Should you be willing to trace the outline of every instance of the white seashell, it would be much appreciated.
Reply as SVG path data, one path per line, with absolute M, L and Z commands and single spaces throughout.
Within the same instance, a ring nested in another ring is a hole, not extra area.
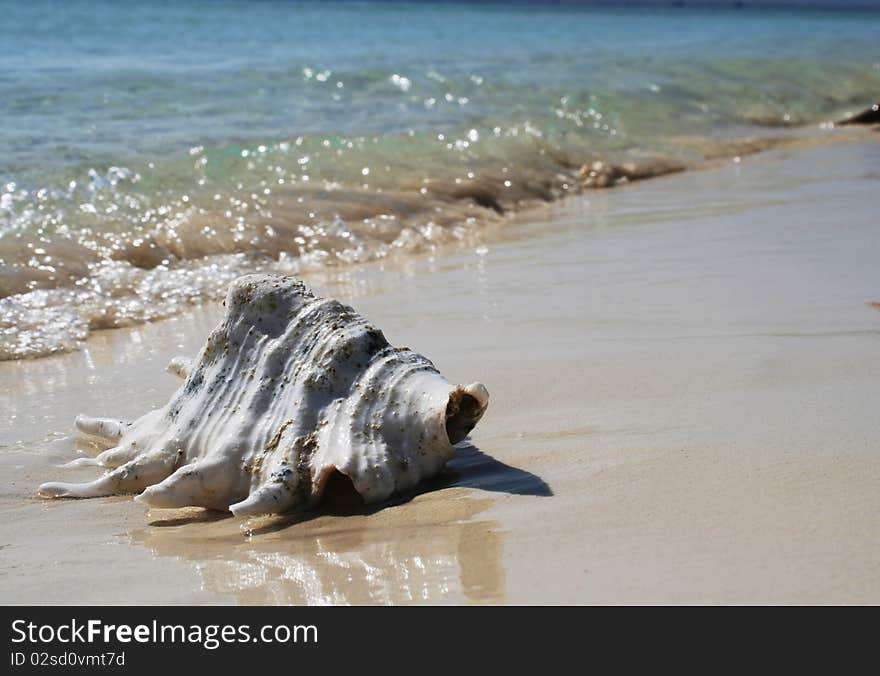
M 230 511 L 239 516 L 278 513 L 317 505 L 333 473 L 345 475 L 366 503 L 380 502 L 394 493 L 414 488 L 421 480 L 435 475 L 454 454 L 453 444 L 463 439 L 485 412 L 489 394 L 481 383 L 455 387 L 443 377 L 429 360 L 409 349 L 390 347 L 382 332 L 351 308 L 335 300 L 317 298 L 300 282 L 284 276 L 254 275 L 238 278 L 228 290 L 225 320 L 211 333 L 197 360 L 174 359 L 168 369 L 186 380 L 167 405 L 132 422 L 77 417 L 79 430 L 115 442 L 116 446 L 98 455 L 93 463 L 113 469 L 97 480 L 82 484 L 52 482 L 41 485 L 37 492 L 46 497 L 90 497 L 139 492 L 138 499 L 153 507 L 199 506 Z

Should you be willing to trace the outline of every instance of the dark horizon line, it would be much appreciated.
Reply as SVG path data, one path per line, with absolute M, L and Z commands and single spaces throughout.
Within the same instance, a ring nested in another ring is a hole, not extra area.
M 880 10 L 880 0 L 846 0 L 839 2 L 832 0 L 254 0 L 269 2 L 303 2 L 314 3 L 318 2 L 408 4 L 463 4 L 486 5 L 537 5 L 554 6 L 577 5 L 583 6 L 654 7 L 687 8 L 760 9 L 810 9 L 833 10 Z

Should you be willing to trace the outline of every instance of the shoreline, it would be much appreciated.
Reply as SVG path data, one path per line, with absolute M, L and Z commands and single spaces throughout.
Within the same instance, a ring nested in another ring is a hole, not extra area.
M 176 316 L 195 306 L 218 300 L 235 277 L 252 272 L 270 272 L 306 277 L 333 277 L 341 269 L 355 273 L 362 266 L 407 266 L 411 257 L 452 255 L 468 247 L 489 245 L 505 237 L 504 231 L 519 222 L 533 220 L 556 205 L 603 190 L 683 172 L 705 171 L 752 155 L 775 151 L 873 140 L 872 129 L 854 127 L 839 128 L 822 124 L 788 129 L 787 135 L 755 135 L 715 139 L 685 138 L 678 143 L 704 159 L 694 162 L 646 157 L 636 161 L 576 160 L 546 148 L 550 163 L 532 176 L 521 166 L 508 174 L 465 180 L 438 179 L 417 191 L 413 184 L 371 195 L 364 184 L 361 204 L 350 195 L 310 188 L 309 207 L 321 212 L 334 197 L 342 200 L 333 223 L 305 225 L 316 213 L 300 214 L 301 207 L 281 206 L 290 199 L 279 199 L 277 211 L 255 211 L 253 249 L 244 250 L 221 233 L 223 217 L 201 210 L 164 233 L 135 230 L 128 238 L 117 233 L 111 243 L 112 255 L 86 250 L 72 240 L 44 241 L 35 250 L 32 243 L 16 253 L 11 241 L 4 258 L 6 270 L 0 280 L 0 359 L 38 359 L 79 349 L 97 331 L 135 326 Z M 300 234 L 303 228 L 325 240 L 313 251 Z M 294 257 L 277 241 L 299 242 L 300 254 Z M 214 231 L 215 245 L 200 240 L 206 230 Z M 68 281 L 47 283 L 63 269 Z M 45 264 L 40 264 L 36 254 L 45 255 Z M 265 237 L 255 233 L 265 227 Z
M 192 510 L 147 512 L 128 497 L 72 501 L 38 500 L 32 492 L 41 480 L 86 478 L 94 472 L 56 467 L 78 453 L 72 422 L 77 412 L 132 418 L 165 401 L 178 383 L 163 370 L 171 355 L 196 354 L 221 308 L 201 307 L 162 322 L 94 334 L 82 351 L 42 359 L 0 362 L 0 401 L 11 414 L 0 423 L 0 470 L 8 478 L 0 506 L 8 525 L 0 589 L 8 603 L 795 603 L 880 603 L 878 496 L 880 429 L 871 405 L 880 373 L 876 358 L 880 318 L 866 303 L 879 299 L 874 272 L 880 247 L 872 219 L 880 145 L 876 141 L 769 152 L 757 160 L 659 178 L 620 190 L 591 192 L 541 209 L 542 218 L 520 219 L 498 240 L 385 269 L 378 265 L 330 272 L 315 290 L 351 303 L 380 327 L 393 344 L 406 344 L 428 356 L 451 381 L 485 381 L 493 398 L 486 416 L 440 480 L 390 506 L 355 514 L 320 514 L 303 521 L 245 522 Z

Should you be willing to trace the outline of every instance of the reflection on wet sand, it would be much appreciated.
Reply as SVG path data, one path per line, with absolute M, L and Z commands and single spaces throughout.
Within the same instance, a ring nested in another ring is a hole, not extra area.
M 240 604 L 323 604 L 502 603 L 505 599 L 505 575 L 502 558 L 505 535 L 494 520 L 474 520 L 494 503 L 492 497 L 475 497 L 471 489 L 520 495 L 552 496 L 551 488 L 538 476 L 503 463 L 465 443 L 438 478 L 421 486 L 418 495 L 400 497 L 397 503 L 366 507 L 324 509 L 323 513 L 256 520 L 244 523 L 220 513 L 193 509 L 151 511 L 149 525 L 130 534 L 134 542 L 148 547 L 154 556 L 182 558 L 194 562 L 207 592 L 230 595 Z
M 389 604 L 462 602 L 497 603 L 504 601 L 505 577 L 501 561 L 504 536 L 495 521 L 472 519 L 491 505 L 492 499 L 472 499 L 463 488 L 422 494 L 407 503 L 370 512 L 329 514 L 298 522 L 291 520 L 246 524 L 254 531 L 244 533 L 240 521 L 220 514 L 193 510 L 153 513 L 150 525 L 131 534 L 134 541 L 150 548 L 155 556 L 180 557 L 194 561 L 205 588 L 213 593 L 228 594 L 241 604 Z

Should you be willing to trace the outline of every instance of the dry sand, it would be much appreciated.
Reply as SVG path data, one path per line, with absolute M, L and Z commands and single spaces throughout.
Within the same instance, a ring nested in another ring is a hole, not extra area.
M 246 522 L 196 510 L 148 512 L 128 497 L 81 501 L 43 501 L 32 496 L 40 480 L 94 473 L 56 467 L 79 453 L 71 425 L 76 412 L 131 418 L 163 403 L 178 384 L 163 368 L 172 355 L 195 353 L 220 312 L 208 307 L 173 320 L 130 330 L 98 333 L 81 352 L 38 361 L 0 363 L 0 520 L 0 599 L 5 603 L 727 603 L 880 602 L 880 313 L 867 302 L 880 300 L 880 233 L 877 222 L 880 143 L 863 143 L 763 154 L 735 164 L 590 195 L 512 224 L 488 247 L 415 261 L 403 269 L 368 267 L 309 280 L 321 291 L 350 300 L 384 330 L 391 342 L 421 350 L 452 380 L 485 382 L 493 395 L 489 413 L 448 471 L 419 494 L 368 512 Z

